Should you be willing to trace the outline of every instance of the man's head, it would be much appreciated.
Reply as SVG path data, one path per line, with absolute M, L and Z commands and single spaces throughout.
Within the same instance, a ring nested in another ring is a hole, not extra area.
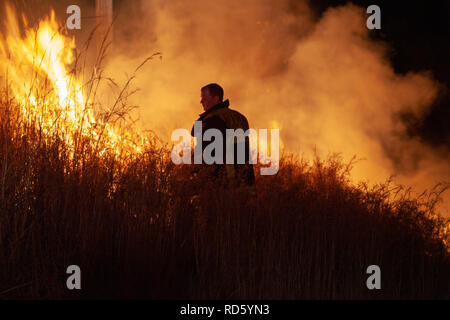
M 201 89 L 201 104 L 202 104 L 205 111 L 209 110 L 210 108 L 219 103 L 223 101 L 223 98 L 224 92 L 221 86 L 217 85 L 219 84 L 212 83 L 205 86 Z

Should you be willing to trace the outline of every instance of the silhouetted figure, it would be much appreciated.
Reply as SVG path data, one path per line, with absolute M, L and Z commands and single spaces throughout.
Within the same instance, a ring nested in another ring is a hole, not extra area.
M 206 86 L 201 89 L 201 100 L 204 110 L 197 121 L 202 121 L 202 136 L 205 131 L 209 129 L 217 129 L 222 133 L 223 141 L 223 164 L 217 164 L 209 165 L 213 178 L 217 180 L 221 179 L 228 187 L 253 186 L 255 181 L 253 166 L 250 162 L 249 149 L 249 139 L 246 135 L 245 141 L 239 141 L 235 139 L 233 144 L 234 148 L 234 164 L 226 164 L 226 129 L 241 129 L 245 132 L 249 129 L 249 125 L 245 116 L 238 112 L 229 108 L 229 100 L 223 101 L 224 92 L 221 86 L 214 83 Z M 237 164 L 237 154 L 241 143 L 245 143 L 245 164 Z M 202 146 L 202 154 L 205 149 L 212 141 L 203 141 Z M 194 137 L 194 126 L 190 134 Z

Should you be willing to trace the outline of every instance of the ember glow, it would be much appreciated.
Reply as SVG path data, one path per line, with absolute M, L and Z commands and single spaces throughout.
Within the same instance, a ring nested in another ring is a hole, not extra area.
M 37 27 L 29 26 L 25 16 L 20 23 L 13 8 L 6 4 L 7 21 L 5 23 L 5 34 L 0 34 L 0 69 L 6 78 L 7 84 L 19 105 L 20 113 L 24 122 L 37 125 L 46 136 L 56 136 L 64 141 L 71 150 L 72 155 L 80 140 L 87 141 L 96 148 L 96 152 L 100 155 L 106 152 L 111 152 L 117 155 L 140 153 L 145 139 L 140 137 L 135 133 L 115 126 L 95 116 L 94 109 L 94 98 L 86 94 L 93 81 L 84 83 L 77 74 L 74 39 L 67 36 L 62 32 L 61 24 L 56 20 L 54 12 L 41 20 Z

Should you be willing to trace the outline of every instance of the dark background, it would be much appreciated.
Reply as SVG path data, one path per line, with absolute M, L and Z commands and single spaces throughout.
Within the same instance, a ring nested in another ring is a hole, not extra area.
M 387 42 L 390 48 L 389 57 L 396 73 L 404 74 L 410 71 L 431 71 L 435 79 L 443 85 L 438 98 L 430 109 L 429 113 L 420 118 L 406 112 L 399 115 L 401 120 L 408 126 L 407 134 L 411 137 L 419 137 L 423 142 L 436 147 L 442 147 L 450 153 L 450 129 L 448 125 L 450 118 L 450 0 L 421 1 L 387 0 L 368 1 L 320 0 L 309 0 L 310 5 L 319 17 L 328 7 L 343 5 L 349 2 L 366 8 L 370 5 L 375 4 L 381 8 L 381 30 L 372 30 L 372 38 Z M 295 8 L 296 1 L 292 0 L 292 4 Z

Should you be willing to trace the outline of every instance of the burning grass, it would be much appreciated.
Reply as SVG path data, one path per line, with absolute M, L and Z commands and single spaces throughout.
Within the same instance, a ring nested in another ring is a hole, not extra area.
M 2 53 L 9 53 L 7 78 L 0 95 L 0 298 L 162 298 L 239 299 L 448 298 L 450 278 L 449 224 L 436 214 L 436 203 L 447 186 L 437 186 L 435 192 L 414 198 L 409 191 L 388 182 L 369 188 L 366 184 L 353 185 L 348 177 L 353 163 L 344 164 L 336 154 L 325 160 L 317 159 L 311 164 L 290 155 L 283 155 L 277 176 L 256 176 L 256 196 L 242 190 L 221 189 L 206 177 L 192 175 L 190 166 L 176 166 L 171 162 L 169 148 L 159 143 L 156 137 L 144 138 L 113 120 L 125 117 L 129 110 L 126 102 L 128 83 L 119 93 L 116 103 L 103 118 L 93 113 L 99 71 L 84 84 L 77 79 L 77 59 L 63 64 L 64 69 L 57 78 L 52 79 L 51 64 L 35 63 L 36 59 L 19 60 L 4 37 Z M 69 291 L 66 287 L 66 268 L 74 263 L 82 269 L 82 291 Z M 369 291 L 366 287 L 366 267 L 373 264 L 380 265 L 382 273 L 382 290 Z M 25 36 L 34 51 L 39 28 Z M 48 48 L 42 44 L 39 51 L 45 56 Z M 51 36 L 60 35 L 59 31 L 52 29 Z

